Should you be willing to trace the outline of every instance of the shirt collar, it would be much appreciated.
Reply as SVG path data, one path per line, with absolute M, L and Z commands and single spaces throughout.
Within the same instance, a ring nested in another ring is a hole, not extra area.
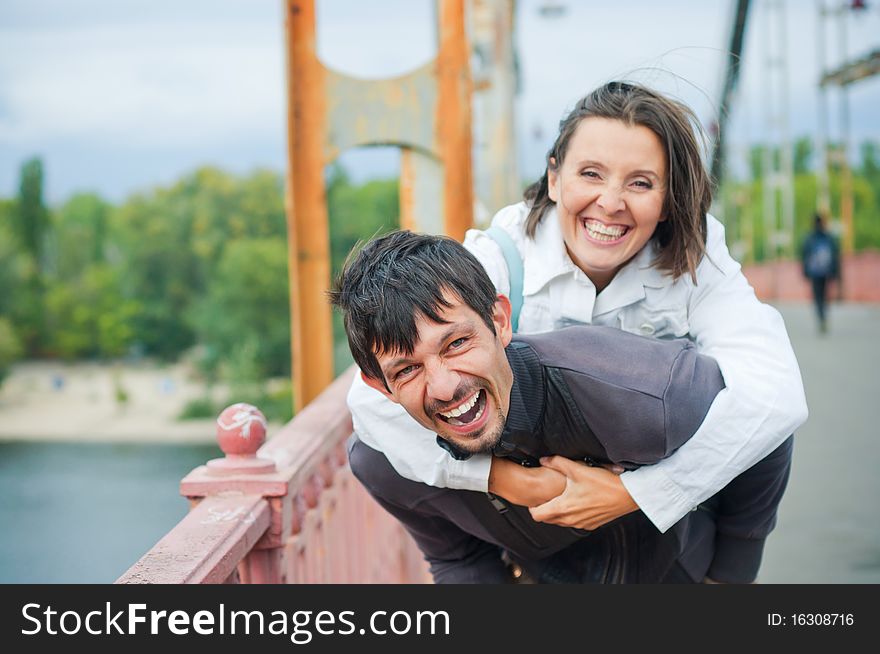
M 651 240 L 633 259 L 618 272 L 607 288 L 597 295 L 593 315 L 600 315 L 642 300 L 646 297 L 645 288 L 664 288 L 672 283 L 672 277 L 653 265 L 657 252 L 655 243 Z
M 537 227 L 534 239 L 526 237 L 524 252 L 524 271 L 523 294 L 527 296 L 537 293 L 556 277 L 566 274 L 574 274 L 578 270 L 566 250 L 555 205 L 549 209 Z M 656 247 L 652 241 L 645 247 L 625 266 L 621 269 L 606 289 L 596 297 L 594 316 L 643 300 L 645 296 L 644 288 L 664 288 L 672 283 L 672 278 L 652 265 L 656 254 Z
M 564 274 L 571 274 L 576 270 L 576 266 L 571 260 L 565 247 L 564 240 L 559 224 L 557 212 L 555 206 L 547 211 L 538 225 L 533 239 L 526 237 L 524 252 L 524 268 L 523 295 L 532 295 L 538 292 L 554 278 Z

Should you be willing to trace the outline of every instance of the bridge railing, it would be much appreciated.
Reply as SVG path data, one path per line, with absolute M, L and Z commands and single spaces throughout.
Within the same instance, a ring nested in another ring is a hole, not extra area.
M 423 583 L 431 581 L 423 558 L 407 532 L 368 495 L 354 478 L 347 463 L 345 443 L 352 432 L 351 418 L 344 401 L 354 371 L 349 369 L 272 438 L 265 442 L 265 420 L 255 408 L 241 404 L 227 408 L 218 419 L 218 440 L 226 456 L 196 468 L 181 481 L 180 490 L 191 502 L 191 512 L 116 581 L 122 583 Z

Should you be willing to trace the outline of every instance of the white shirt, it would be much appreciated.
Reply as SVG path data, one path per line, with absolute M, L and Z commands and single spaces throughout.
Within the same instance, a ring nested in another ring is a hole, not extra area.
M 727 387 L 714 400 L 704 421 L 694 436 L 666 460 L 621 474 L 621 480 L 636 503 L 660 531 L 665 531 L 687 513 L 780 445 L 808 416 L 800 371 L 779 312 L 759 301 L 725 246 L 724 227 L 709 215 L 706 254 L 698 269 L 696 286 L 687 274 L 675 280 L 650 265 L 655 253 L 651 242 L 624 267 L 597 297 L 595 286 L 567 255 L 555 208 L 539 224 L 534 239 L 526 238 L 523 227 L 529 210 L 523 202 L 500 210 L 491 223 L 506 230 L 516 243 L 523 260 L 523 304 L 519 321 L 519 333 L 544 332 L 576 323 L 600 324 L 655 338 L 689 337 L 701 352 L 717 360 Z M 365 384 L 357 374 L 348 397 L 355 429 L 362 442 L 383 452 L 401 476 L 435 486 L 486 491 L 491 458 L 486 454 L 457 462 L 436 444 L 436 434 L 418 425 L 402 408 Z M 468 230 L 463 245 L 479 259 L 500 293 L 509 294 L 509 273 L 499 245 L 482 231 Z

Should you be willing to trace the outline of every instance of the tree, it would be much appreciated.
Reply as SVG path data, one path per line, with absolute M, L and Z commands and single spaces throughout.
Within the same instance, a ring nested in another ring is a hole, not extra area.
M 6 318 L 0 317 L 0 386 L 8 374 L 12 363 L 18 359 L 22 353 L 22 348 L 17 336 L 11 324 Z
M 110 206 L 95 193 L 81 193 L 73 196 L 56 211 L 53 232 L 53 270 L 62 279 L 68 279 L 79 276 L 89 265 L 104 262 L 107 243 L 107 223 Z
M 42 256 L 45 237 L 49 227 L 49 214 L 44 204 L 43 197 L 43 168 L 42 161 L 38 158 L 33 158 L 24 162 L 21 167 L 19 193 L 17 207 L 17 230 L 21 244 L 33 257 L 39 269 L 42 263 Z
M 280 238 L 272 239 L 246 239 L 229 243 L 217 268 L 216 275 L 210 280 L 206 295 L 195 306 L 191 313 L 198 341 L 206 347 L 207 353 L 205 363 L 208 369 L 217 369 L 220 364 L 233 365 L 237 374 L 232 374 L 230 381 L 240 381 L 245 377 L 252 378 L 243 381 L 255 381 L 269 377 L 290 375 L 290 329 L 286 242 Z
M 123 298 L 118 271 L 105 263 L 91 263 L 74 279 L 59 278 L 50 283 L 46 296 L 46 318 L 48 326 L 46 348 L 51 354 L 67 359 L 90 357 L 111 358 L 123 355 L 134 341 L 133 318 L 138 314 L 139 306 L 137 300 Z
M 811 168 L 811 164 L 813 156 L 813 141 L 808 137 L 800 137 L 795 142 L 793 150 L 793 171 L 795 175 L 802 174 L 809 172 Z

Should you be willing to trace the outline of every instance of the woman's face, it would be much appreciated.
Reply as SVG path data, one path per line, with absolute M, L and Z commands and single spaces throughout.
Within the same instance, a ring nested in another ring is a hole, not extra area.
M 639 125 L 630 126 L 618 120 L 590 116 L 582 120 L 571 138 L 564 160 L 555 171 L 548 171 L 549 195 L 556 205 L 567 250 L 574 263 L 582 269 L 600 291 L 608 285 L 615 274 L 647 244 L 659 223 L 666 219 L 662 212 L 666 190 L 667 168 L 665 149 L 659 137 L 649 128 Z

